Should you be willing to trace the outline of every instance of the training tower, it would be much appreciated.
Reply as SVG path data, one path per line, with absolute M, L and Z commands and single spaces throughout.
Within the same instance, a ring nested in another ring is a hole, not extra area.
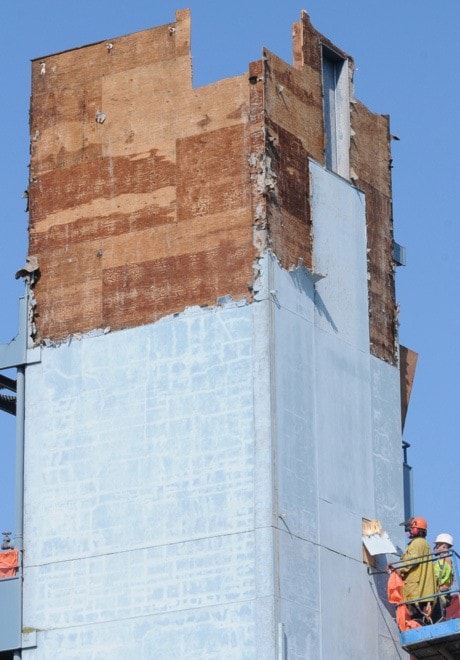
M 26 298 L 22 304 L 22 348 L 8 360 L 19 367 L 17 415 L 24 428 L 24 533 L 21 656 L 27 660 L 87 658 L 207 659 L 397 659 L 396 634 L 379 582 L 367 573 L 361 539 L 363 521 L 379 519 L 395 543 L 403 545 L 399 523 L 405 518 L 401 427 L 410 388 L 407 354 L 398 345 L 388 117 L 372 113 L 353 95 L 353 60 L 315 30 L 305 12 L 293 28 L 293 67 L 265 49 L 245 74 L 199 88 L 192 87 L 189 11 L 177 11 L 175 23 L 34 60 L 31 108 L 30 229 Z

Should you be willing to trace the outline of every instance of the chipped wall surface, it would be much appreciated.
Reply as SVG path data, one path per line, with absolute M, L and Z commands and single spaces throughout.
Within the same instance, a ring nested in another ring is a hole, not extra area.
M 390 174 L 391 158 L 389 146 L 389 117 L 373 114 L 360 102 L 356 101 L 352 104 L 351 115 L 352 139 L 351 138 L 350 162 L 355 184 L 366 193 L 366 198 L 369 258 L 368 259 L 369 281 L 370 334 L 371 350 L 374 355 L 391 363 L 396 363 L 398 350 L 397 339 L 397 315 L 395 301 L 395 285 L 393 251 L 393 228 L 391 194 L 391 178 Z

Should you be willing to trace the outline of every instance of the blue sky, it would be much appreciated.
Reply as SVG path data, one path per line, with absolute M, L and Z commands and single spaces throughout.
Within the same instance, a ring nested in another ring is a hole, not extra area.
M 395 239 L 407 248 L 407 266 L 397 270 L 397 298 L 401 305 L 399 342 L 419 352 L 419 363 L 404 437 L 411 445 L 408 458 L 414 469 L 415 513 L 428 518 L 430 541 L 439 531 L 451 532 L 460 541 L 460 522 L 456 506 L 460 451 L 457 439 L 458 386 L 460 365 L 459 331 L 460 316 L 458 288 L 460 265 L 456 252 L 460 237 L 458 202 L 458 120 L 457 51 L 460 4 L 455 0 L 409 2 L 398 0 L 308 0 L 304 2 L 271 0 L 229 1 L 191 0 L 182 5 L 166 0 L 80 0 L 74 3 L 5 0 L 2 7 L 0 77 L 3 101 L 0 107 L 0 182 L 2 189 L 0 249 L 0 344 L 11 340 L 17 332 L 17 301 L 24 288 L 14 279 L 14 273 L 26 261 L 27 217 L 22 193 L 27 187 L 29 151 L 28 117 L 30 90 L 30 59 L 174 21 L 175 10 L 188 7 L 192 9 L 192 50 L 195 86 L 247 72 L 248 62 L 259 59 L 263 45 L 291 63 L 291 26 L 305 8 L 317 29 L 356 59 L 355 95 L 373 111 L 390 115 L 392 132 L 401 138 L 392 144 Z M 0 531 L 13 527 L 12 487 L 14 433 L 13 418 L 0 412 Z

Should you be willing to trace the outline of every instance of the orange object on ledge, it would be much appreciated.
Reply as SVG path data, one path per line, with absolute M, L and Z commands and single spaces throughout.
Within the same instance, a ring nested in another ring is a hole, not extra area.
M 0 551 L 0 579 L 8 577 L 13 577 L 16 575 L 19 565 L 19 557 L 18 550 L 7 550 L 5 551 Z

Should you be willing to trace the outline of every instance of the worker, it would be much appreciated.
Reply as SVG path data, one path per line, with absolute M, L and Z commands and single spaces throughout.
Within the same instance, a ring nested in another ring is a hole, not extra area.
M 431 615 L 437 589 L 430 545 L 426 539 L 427 531 L 427 523 L 425 519 L 420 517 L 413 517 L 404 524 L 409 535 L 410 541 L 398 564 L 397 571 L 403 580 L 403 600 L 412 602 L 407 604 L 411 618 L 423 624 L 432 623 Z
M 453 537 L 447 533 L 441 533 L 436 537 L 433 553 L 439 557 L 434 563 L 434 569 L 438 592 L 447 592 L 451 589 L 454 577 L 453 568 L 453 564 L 450 552 L 454 544 Z M 447 607 L 450 603 L 451 599 L 450 594 L 447 593 L 441 596 L 441 601 L 443 608 Z

